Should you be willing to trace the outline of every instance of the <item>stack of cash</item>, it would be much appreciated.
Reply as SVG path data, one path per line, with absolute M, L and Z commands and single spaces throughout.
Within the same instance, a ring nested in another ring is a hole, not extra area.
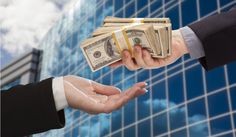
M 126 49 L 130 52 L 133 57 L 133 47 L 137 45 L 148 50 L 153 58 L 164 58 L 171 55 L 171 24 L 169 18 L 125 18 L 109 17 L 105 17 L 103 26 L 98 28 L 92 33 L 92 37 L 84 41 L 80 46 L 87 61 L 90 67 L 93 72 L 98 70 L 115 62 L 121 60 L 121 52 Z

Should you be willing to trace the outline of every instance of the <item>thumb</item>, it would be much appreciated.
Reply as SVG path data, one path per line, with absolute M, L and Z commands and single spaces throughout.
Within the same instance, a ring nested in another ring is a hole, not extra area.
M 110 96 L 109 95 L 119 94 L 121 91 L 120 89 L 113 86 L 109 86 L 105 85 L 92 81 L 91 83 L 93 88 L 94 88 L 94 91 L 99 94 L 106 95 Z

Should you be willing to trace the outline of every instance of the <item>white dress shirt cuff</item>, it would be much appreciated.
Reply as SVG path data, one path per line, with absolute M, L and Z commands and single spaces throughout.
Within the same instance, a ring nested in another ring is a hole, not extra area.
M 185 43 L 187 46 L 189 53 L 191 57 L 191 58 L 196 59 L 198 59 L 205 56 L 205 54 L 202 43 L 201 42 L 194 32 L 193 33 L 192 29 L 187 26 L 182 28 L 181 27 L 180 31 L 184 39 Z
M 56 77 L 58 78 L 54 78 L 52 83 L 53 93 L 55 104 L 57 111 L 61 110 L 67 107 L 68 105 L 68 104 L 65 94 L 64 88 L 63 77 Z

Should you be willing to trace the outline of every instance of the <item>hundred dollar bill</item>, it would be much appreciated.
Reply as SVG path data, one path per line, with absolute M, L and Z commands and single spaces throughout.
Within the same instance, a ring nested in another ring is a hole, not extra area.
M 92 38 L 88 39 L 82 43 L 83 44 L 79 47 L 81 48 L 86 59 L 90 67 L 93 72 L 111 64 L 121 59 L 121 52 L 125 49 L 129 51 L 132 55 L 133 50 L 133 46 L 138 45 L 142 47 L 147 49 L 151 54 L 157 54 L 154 48 L 156 41 L 155 37 L 155 33 L 154 29 L 152 25 L 144 24 L 138 24 L 140 25 L 135 25 L 131 26 L 102 35 Z
M 155 24 L 154 26 L 153 24 L 156 35 L 155 34 L 156 43 L 153 45 L 156 45 L 152 48 L 156 51 L 155 53 L 157 54 L 153 54 L 153 57 L 162 58 L 163 58 L 171 54 L 171 24 L 169 23 L 166 24 Z M 116 26 L 114 27 L 100 27 L 96 30 L 93 32 L 92 36 L 94 37 L 108 33 L 112 31 L 118 30 L 122 28 L 122 26 Z

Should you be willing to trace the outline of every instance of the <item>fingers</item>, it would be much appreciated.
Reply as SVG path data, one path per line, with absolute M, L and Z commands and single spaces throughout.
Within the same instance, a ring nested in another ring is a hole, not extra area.
M 133 87 L 124 92 L 120 93 L 120 96 L 114 95 L 115 97 L 112 99 L 108 100 L 108 101 L 104 107 L 104 108 L 103 112 L 108 113 L 109 113 L 120 108 L 124 105 L 130 100 L 133 99 L 133 98 L 146 93 L 146 89 L 143 88 L 145 88 L 147 84 L 145 82 L 142 82 L 135 84 Z
M 142 48 L 139 46 L 135 46 L 134 49 L 134 56 L 136 63 L 137 61 L 138 66 L 143 67 L 141 68 L 146 68 L 147 66 L 144 61 L 142 53 Z
M 120 89 L 116 88 L 116 87 L 104 85 L 96 82 L 94 81 L 91 82 L 93 89 L 94 87 L 94 91 L 99 94 L 106 95 L 108 96 L 111 95 L 119 94 L 121 92 Z
M 130 70 L 136 70 L 140 68 L 134 61 L 132 58 L 130 53 L 126 50 L 124 50 L 122 54 L 122 60 L 124 65 Z
M 152 67 L 155 63 L 155 61 L 151 56 L 151 55 L 147 50 L 143 49 L 142 51 L 143 59 L 148 68 Z
M 118 67 L 123 65 L 123 64 L 122 60 L 115 62 L 115 63 L 108 65 L 113 68 Z

